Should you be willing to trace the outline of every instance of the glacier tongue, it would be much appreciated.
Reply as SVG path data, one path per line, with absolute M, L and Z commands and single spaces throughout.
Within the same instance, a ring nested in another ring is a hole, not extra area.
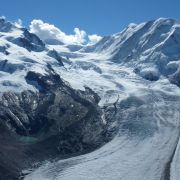
M 119 120 L 119 132 L 113 140 L 94 152 L 84 155 L 64 160 L 62 160 L 52 163 L 48 162 L 43 165 L 25 178 L 27 180 L 33 179 L 34 180 L 53 180 L 77 180 L 91 180 L 95 179 L 100 180 L 108 180 L 110 179 L 115 180 L 119 179 L 138 180 L 153 180 L 162 179 L 167 180 L 170 174 L 173 176 L 169 179 L 175 180 L 178 175 L 178 165 L 179 161 L 178 156 L 179 147 L 178 142 L 180 133 L 177 116 L 176 112 L 179 107 L 179 101 L 175 103 L 170 101 L 168 102 L 152 102 L 152 110 L 150 106 L 144 105 L 141 107 L 131 108 L 123 111 L 124 118 Z M 168 109 L 173 106 L 174 111 L 169 113 Z M 138 123 L 142 121 L 142 126 Z M 126 127 L 127 123 L 130 126 Z M 146 109 L 147 113 L 144 113 Z M 140 125 L 140 128 L 136 126 Z

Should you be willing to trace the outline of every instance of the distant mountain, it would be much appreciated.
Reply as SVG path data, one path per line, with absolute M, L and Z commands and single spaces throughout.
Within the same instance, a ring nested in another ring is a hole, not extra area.
M 180 57 L 180 22 L 176 20 L 172 19 L 161 18 L 156 20 L 145 23 L 139 24 L 140 25 L 131 24 L 121 32 L 111 36 L 105 37 L 99 42 L 95 45 L 90 47 L 86 47 L 82 50 L 85 52 L 91 51 L 103 54 L 106 54 L 109 59 L 113 62 L 123 64 L 130 67 L 134 67 L 136 72 L 142 76 L 149 79 L 156 80 L 160 74 L 167 76 L 171 82 L 176 84 L 180 86 L 180 73 L 179 69 Z M 156 77 L 150 77 L 154 75 Z

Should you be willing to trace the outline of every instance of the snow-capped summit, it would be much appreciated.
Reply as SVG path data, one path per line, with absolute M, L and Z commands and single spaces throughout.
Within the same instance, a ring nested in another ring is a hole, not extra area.
M 131 24 L 121 32 L 110 36 L 105 37 L 96 44 L 92 46 L 88 46 L 83 48 L 80 52 L 95 52 L 102 55 L 103 54 L 108 61 L 120 64 L 125 66 L 134 68 L 135 72 L 145 78 L 155 80 L 159 79 L 160 74 L 168 77 L 170 81 L 180 86 L 179 73 L 180 69 L 179 65 L 180 61 L 180 22 L 176 20 L 172 19 L 164 18 L 159 18 L 159 19 L 139 24 L 140 25 Z
M 168 56 L 172 56 L 174 54 L 172 53 L 177 54 L 179 51 L 179 47 L 178 45 L 179 41 L 180 24 L 179 22 L 172 19 L 166 19 L 160 18 L 160 19 L 141 24 L 132 29 L 129 30 L 129 27 L 125 32 L 125 37 L 118 41 L 116 45 L 116 49 L 112 50 L 112 55 L 113 61 L 118 62 L 129 61 L 129 59 L 141 58 L 139 57 L 145 55 L 146 56 L 151 53 L 154 52 L 158 52 L 157 53 L 161 51 L 164 55 Z M 171 47 L 170 43 L 173 44 L 173 40 L 174 42 L 175 47 L 173 47 L 173 48 L 175 52 L 171 52 L 170 53 L 172 47 Z M 131 31 L 130 33 L 128 32 Z
M 15 27 L 12 23 L 6 21 L 4 17 L 0 17 L 0 31 L 3 32 L 7 32 L 11 30 L 12 28 L 16 28 Z
M 116 60 L 123 61 L 122 57 L 123 58 L 124 58 L 130 54 L 127 53 L 129 53 L 133 50 L 141 50 L 141 52 L 145 51 L 151 47 L 151 48 L 160 43 L 163 43 L 170 34 L 174 32 L 174 30 L 179 28 L 180 26 L 180 22 L 176 20 L 172 19 L 164 18 L 159 18 L 159 19 L 142 23 L 137 25 L 132 23 L 127 26 L 122 32 L 102 38 L 97 44 L 93 45 L 95 49 L 95 51 L 110 54 L 114 57 L 115 55 L 117 56 L 115 60 Z M 127 48 L 128 44 L 130 48 L 125 51 L 127 52 L 123 52 L 123 50 Z M 124 55 L 118 57 L 118 53 Z
M 30 33 L 27 29 L 18 27 L 12 23 L 7 21 L 3 17 L 0 20 L 0 72 L 1 76 L 0 81 L 0 85 L 1 93 L 11 90 L 17 92 L 21 92 L 26 89 L 30 89 L 36 91 L 36 88 L 26 82 L 25 77 L 27 75 L 28 71 L 32 71 L 37 72 L 43 74 L 48 74 L 49 70 L 48 68 L 48 64 L 59 66 L 63 66 L 61 59 L 56 53 L 54 49 L 48 49 L 43 41 L 39 37 L 34 34 Z

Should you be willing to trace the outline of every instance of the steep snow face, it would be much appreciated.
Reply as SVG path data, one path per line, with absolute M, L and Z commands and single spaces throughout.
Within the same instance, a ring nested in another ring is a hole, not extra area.
M 180 22 L 175 20 L 171 19 L 160 18 L 160 19 L 137 25 L 131 24 L 124 30 L 122 32 L 108 37 L 104 37 L 100 42 L 95 45 L 90 47 L 86 47 L 81 50 L 83 52 L 90 52 L 94 51 L 100 54 L 106 54 L 106 59 L 108 59 L 115 63 L 122 64 L 128 67 L 132 67 L 135 69 L 136 73 L 149 80 L 157 80 L 159 77 L 159 75 L 164 75 L 168 77 L 170 81 L 180 86 L 179 77 L 179 64 L 175 72 L 168 69 L 168 64 L 172 61 L 179 62 L 180 58 Z M 147 70 L 144 73 L 144 67 Z M 152 70 L 148 71 L 149 67 Z
M 153 48 L 155 49 L 160 46 L 164 45 L 169 42 L 166 41 L 172 39 L 169 37 L 173 34 L 174 34 L 178 40 L 178 37 L 180 24 L 177 20 L 161 18 L 154 21 L 150 21 L 146 23 L 142 23 L 138 25 L 135 24 L 131 24 L 121 32 L 110 36 L 104 37 L 103 39 L 93 46 L 93 50 L 97 52 L 109 54 L 111 54 L 112 58 L 114 62 L 120 62 L 118 63 L 125 61 L 127 58 L 130 59 L 130 55 L 135 55 L 133 56 L 142 54 L 144 52 L 149 49 L 149 50 Z M 88 47 L 86 47 L 82 50 L 86 51 L 88 51 Z M 168 44 L 167 45 L 167 49 L 172 49 Z M 172 48 L 175 50 L 177 50 L 176 48 Z

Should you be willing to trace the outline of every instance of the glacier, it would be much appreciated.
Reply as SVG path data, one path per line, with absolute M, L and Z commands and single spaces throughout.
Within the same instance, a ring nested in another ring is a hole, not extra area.
M 31 37 L 32 44 L 30 52 L 19 43 L 19 37 L 26 37 L 18 27 L 10 27 L 14 30 L 9 32 L 9 24 L 7 24 L 6 32 L 1 32 L 0 53 L 0 59 L 7 59 L 6 51 L 9 53 L 5 68 L 3 65 L 4 61 L 0 60 L 0 83 L 1 93 L 5 92 L 9 90 L 17 92 L 28 89 L 38 93 L 38 88 L 32 84 L 28 84 L 25 79 L 25 74 L 29 71 L 34 71 L 43 75 L 48 74 L 47 64 L 50 64 L 54 71 L 58 74 L 72 87 L 77 90 L 84 90 L 89 87 L 100 96 L 99 107 L 103 110 L 102 121 L 108 128 L 109 133 L 112 139 L 108 142 L 94 151 L 65 159 L 58 159 L 46 161 L 36 168 L 23 169 L 22 173 L 25 180 L 131 180 L 178 180 L 180 175 L 179 167 L 180 163 L 179 152 L 180 154 L 180 88 L 180 22 L 173 19 L 162 18 L 139 24 L 131 24 L 125 28 L 122 32 L 102 38 L 100 41 L 93 45 L 73 45 L 46 43 L 37 40 L 35 36 Z M 57 61 L 57 56 L 61 58 L 63 65 Z M 54 50 L 57 54 L 52 56 Z

